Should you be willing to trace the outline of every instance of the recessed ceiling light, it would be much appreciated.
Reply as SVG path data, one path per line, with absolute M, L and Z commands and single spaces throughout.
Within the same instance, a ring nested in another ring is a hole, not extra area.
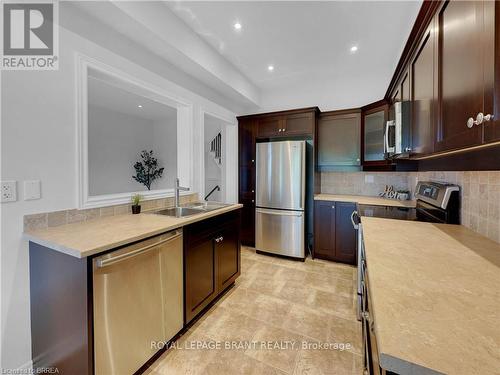
M 274 66 L 273 65 L 269 65 L 268 67 L 268 71 L 273 71 L 274 70 Z
M 351 53 L 352 52 L 353 53 L 357 52 L 358 48 L 358 46 L 354 45 L 350 48 Z
M 233 24 L 235 30 L 237 30 L 237 31 L 242 29 L 242 27 L 241 23 L 237 22 L 235 24 L 234 22 L 234 26 Z
M 138 108 L 142 108 L 143 106 L 142 105 L 138 105 Z

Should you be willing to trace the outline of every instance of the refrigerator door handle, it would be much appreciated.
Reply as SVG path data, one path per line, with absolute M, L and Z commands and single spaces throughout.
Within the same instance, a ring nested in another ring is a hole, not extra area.
M 291 211 L 283 211 L 269 210 L 257 208 L 256 211 L 258 213 L 273 215 L 282 216 L 286 216 L 301 217 L 303 216 L 303 212 Z

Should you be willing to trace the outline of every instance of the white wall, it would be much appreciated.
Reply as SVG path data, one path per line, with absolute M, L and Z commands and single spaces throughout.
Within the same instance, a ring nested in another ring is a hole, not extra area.
M 18 195 L 21 199 L 16 202 L 1 204 L 1 325 L 2 331 L 1 368 L 16 368 L 29 364 L 31 357 L 28 252 L 27 242 L 22 239 L 23 217 L 26 214 L 76 208 L 78 199 L 77 192 L 77 146 L 75 52 L 82 53 L 128 73 L 165 90 L 172 92 L 193 104 L 193 113 L 185 115 L 193 119 L 194 128 L 189 147 L 193 160 L 189 174 L 191 178 L 191 188 L 196 192 L 203 183 L 203 137 L 199 112 L 203 109 L 234 121 L 234 113 L 169 81 L 170 77 L 156 74 L 102 47 L 87 39 L 61 28 L 60 33 L 60 67 L 58 71 L 1 71 L 1 180 L 18 180 Z M 22 201 L 22 180 L 39 179 L 42 183 L 42 199 L 33 201 Z M 67 13 L 65 2 L 60 3 L 60 18 L 71 24 L 75 15 Z M 236 200 L 236 167 L 230 169 L 231 195 Z M 105 36 L 110 43 L 117 45 L 126 44 L 126 40 L 111 40 L 119 34 L 110 34 Z M 139 53 L 146 60 L 143 49 L 139 52 L 131 45 L 125 52 L 132 55 Z M 231 143 L 236 143 L 236 127 L 230 131 Z M 87 30 L 92 35 L 94 27 Z M 235 152 L 231 157 L 237 160 Z
M 89 147 L 89 195 L 97 195 L 130 192 L 148 190 L 145 186 L 136 181 L 131 177 L 136 174 L 133 165 L 139 158 L 139 153 L 143 150 L 153 150 L 160 167 L 165 167 L 164 176 L 152 184 L 152 189 L 165 189 L 173 187 L 173 182 L 177 172 L 177 154 L 170 155 L 172 148 L 176 153 L 176 122 L 170 123 L 159 121 L 155 121 L 114 111 L 103 107 L 89 105 L 88 143 Z
M 175 179 L 178 174 L 177 168 L 178 164 L 177 141 L 177 123 L 176 119 L 166 118 L 163 120 L 155 120 L 153 123 L 153 135 L 152 148 L 155 152 L 160 166 L 165 168 L 160 184 L 152 186 L 152 189 L 165 188 L 173 188 L 175 185 Z

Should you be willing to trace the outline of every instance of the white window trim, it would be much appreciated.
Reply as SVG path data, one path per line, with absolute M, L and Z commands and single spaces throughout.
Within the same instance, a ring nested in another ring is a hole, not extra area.
M 170 106 L 175 103 L 177 110 L 177 173 L 182 186 L 193 188 L 193 146 L 192 142 L 193 128 L 193 104 L 173 93 L 164 90 L 130 75 L 116 68 L 89 57 L 76 52 L 76 94 L 77 150 L 78 201 L 78 205 L 80 209 L 101 207 L 105 206 L 130 203 L 131 194 L 139 193 L 147 200 L 170 197 L 174 196 L 174 189 L 165 189 L 90 196 L 89 191 L 88 148 L 88 68 L 96 70 L 148 91 L 155 100 Z M 193 193 L 193 191 L 181 193 L 185 195 Z

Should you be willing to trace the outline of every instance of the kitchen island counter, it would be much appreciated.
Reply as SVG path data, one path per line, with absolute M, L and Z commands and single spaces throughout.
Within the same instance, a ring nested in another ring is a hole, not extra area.
M 362 217 L 362 221 L 369 291 L 372 302 L 372 315 L 378 346 L 381 367 L 399 374 L 433 373 L 466 374 L 498 374 L 500 365 L 500 288 L 500 245 L 462 226 L 376 218 Z

